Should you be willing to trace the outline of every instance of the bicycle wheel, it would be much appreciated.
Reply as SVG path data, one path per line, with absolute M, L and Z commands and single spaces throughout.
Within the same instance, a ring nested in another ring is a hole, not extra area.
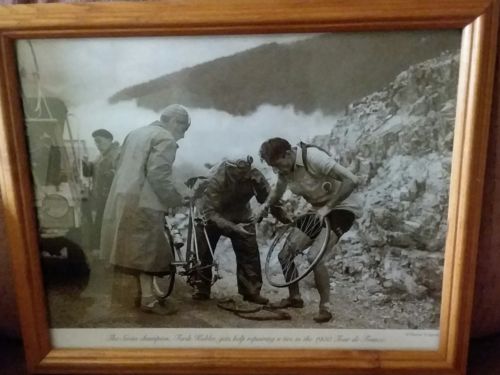
M 172 292 L 175 282 L 175 267 L 172 267 L 173 271 L 167 275 L 161 276 L 153 276 L 153 288 L 155 293 L 158 298 L 162 299 L 166 299 Z
M 326 250 L 330 237 L 330 223 L 327 218 L 323 222 L 314 214 L 306 214 L 298 217 L 292 224 L 282 227 L 271 245 L 266 258 L 265 269 L 265 274 L 268 281 L 272 286 L 279 287 L 285 287 L 297 282 L 302 279 L 312 271 L 315 265 L 319 262 Z
M 195 288 L 198 284 L 203 285 L 208 285 L 212 286 L 217 280 L 221 279 L 218 269 L 218 265 L 214 258 L 214 251 L 205 227 L 199 223 L 193 224 L 192 243 L 192 249 L 189 253 L 190 255 L 187 262 L 188 267 L 187 268 L 186 273 L 188 277 L 188 283 Z M 212 262 L 203 265 L 200 259 L 199 249 L 201 243 L 206 244 L 211 255 Z M 201 231 L 195 229 L 195 225 L 201 225 L 198 227 Z
M 176 268 L 175 264 L 176 260 L 176 255 L 173 238 L 168 227 L 165 227 L 165 235 L 169 243 L 172 256 L 172 264 L 170 267 L 170 272 L 163 276 L 153 276 L 153 291 L 158 298 L 163 300 L 167 298 L 172 292 L 175 284 Z

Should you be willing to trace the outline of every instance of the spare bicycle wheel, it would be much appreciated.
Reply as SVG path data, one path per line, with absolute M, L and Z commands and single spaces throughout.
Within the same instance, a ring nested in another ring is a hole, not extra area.
M 314 214 L 306 214 L 298 217 L 293 223 L 283 227 L 279 230 L 267 254 L 265 266 L 265 275 L 268 281 L 272 286 L 279 287 L 285 287 L 297 282 L 310 273 L 322 257 L 326 250 L 330 236 L 330 223 L 328 219 L 322 221 Z

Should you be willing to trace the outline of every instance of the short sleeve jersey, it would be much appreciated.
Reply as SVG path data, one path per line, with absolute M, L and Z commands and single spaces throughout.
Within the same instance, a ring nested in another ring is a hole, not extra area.
M 334 159 L 324 152 L 314 147 L 307 148 L 307 171 L 304 165 L 301 147 L 297 147 L 295 165 L 292 173 L 280 176 L 286 181 L 288 187 L 293 193 L 302 197 L 315 208 L 319 208 L 332 199 L 338 194 L 341 184 L 341 178 L 335 168 L 337 163 Z M 358 218 L 361 214 L 361 210 L 356 198 L 351 195 L 338 204 L 334 209 L 343 209 L 353 212 Z

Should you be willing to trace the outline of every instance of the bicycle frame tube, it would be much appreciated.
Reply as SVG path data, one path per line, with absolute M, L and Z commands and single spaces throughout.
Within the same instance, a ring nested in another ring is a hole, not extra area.
M 191 209 L 192 211 L 192 205 L 190 204 L 189 218 L 188 221 L 188 229 L 186 245 L 186 250 L 185 259 L 187 263 L 192 251 L 193 229 L 193 219 Z
M 195 255 L 197 263 L 201 262 L 200 261 L 199 254 L 198 240 L 197 239 L 195 223 L 194 218 L 194 208 L 192 204 L 190 206 L 190 214 L 189 212 L 190 217 L 192 236 L 194 240 L 193 243 L 194 243 Z

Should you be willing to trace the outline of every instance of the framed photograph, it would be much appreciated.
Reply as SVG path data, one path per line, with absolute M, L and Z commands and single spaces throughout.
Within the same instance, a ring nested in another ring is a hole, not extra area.
M 478 233 L 496 51 L 498 1 L 429 1 L 261 1 L 197 0 L 193 1 L 48 4 L 0 7 L 1 81 L 0 182 L 28 367 L 31 373 L 95 373 L 292 374 L 315 373 L 362 374 L 464 374 L 466 364 Z

